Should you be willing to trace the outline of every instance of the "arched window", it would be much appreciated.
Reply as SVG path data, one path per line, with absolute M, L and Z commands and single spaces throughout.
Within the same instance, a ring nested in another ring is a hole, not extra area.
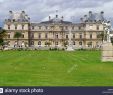
M 24 38 L 24 34 L 22 34 L 22 38 Z
M 39 40 L 38 45 L 41 45 L 41 41 L 40 42 Z
M 58 42 L 55 42 L 55 45 L 58 45 Z
M 8 29 L 10 30 L 10 25 L 8 25 Z
M 66 39 L 68 39 L 68 33 L 66 36 Z
M 75 34 L 73 34 L 73 38 L 75 38 Z
M 22 30 L 24 30 L 24 25 L 22 25 Z
M 55 38 L 58 39 L 58 35 L 57 33 Z
M 79 45 L 82 45 L 82 42 L 79 42 Z
M 45 36 L 46 40 L 48 37 L 48 33 L 46 33 Z
M 34 45 L 34 41 L 33 42 L 32 40 L 31 45 Z
M 41 33 L 39 33 L 38 36 L 39 39 L 41 39 Z
M 15 30 L 17 30 L 17 25 L 15 25 Z
M 76 45 L 75 41 L 73 41 L 73 45 Z
M 92 39 L 92 34 L 90 34 L 90 39 Z

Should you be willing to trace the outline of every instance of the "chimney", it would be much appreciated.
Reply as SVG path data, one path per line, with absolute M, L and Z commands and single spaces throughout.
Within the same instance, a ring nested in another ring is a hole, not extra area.
M 84 18 L 87 23 L 88 18 L 87 20 L 87 15 L 84 15 Z
M 8 12 L 11 14 L 14 12 L 10 11 Z
M 104 13 L 102 10 L 101 12 L 102 16 Z
M 12 20 L 13 18 L 13 12 L 11 11 L 9 11 L 9 19 Z
M 61 19 L 63 22 L 64 17 L 62 15 Z
M 21 12 L 25 14 L 25 11 L 23 11 Z
M 56 18 L 58 18 L 58 10 L 56 10 Z
M 28 17 L 28 21 L 30 21 L 30 17 Z
M 58 18 L 58 15 L 56 15 L 56 18 Z
M 100 14 L 103 21 L 104 21 L 104 12 L 102 11 L 101 10 Z
M 93 15 L 92 14 L 92 11 L 89 11 L 89 16 Z
M 28 20 L 30 20 L 30 17 L 28 17 Z
M 51 16 L 49 16 L 49 22 L 51 20 Z
M 81 22 L 83 22 L 83 18 L 80 18 Z
M 104 16 L 104 12 L 102 10 L 101 13 L 100 13 L 103 18 Z

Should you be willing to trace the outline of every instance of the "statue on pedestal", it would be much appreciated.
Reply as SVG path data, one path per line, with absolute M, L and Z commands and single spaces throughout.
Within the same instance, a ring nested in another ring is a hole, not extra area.
M 69 51 L 74 51 L 72 44 L 72 39 L 71 41 L 72 37 L 72 27 L 69 27 L 69 35 L 68 46 L 66 50 Z
M 106 34 L 106 40 L 104 35 L 104 39 L 105 41 L 110 43 L 111 42 L 110 33 L 111 25 L 109 20 L 108 22 L 104 22 L 102 23 L 104 26 L 104 34 Z

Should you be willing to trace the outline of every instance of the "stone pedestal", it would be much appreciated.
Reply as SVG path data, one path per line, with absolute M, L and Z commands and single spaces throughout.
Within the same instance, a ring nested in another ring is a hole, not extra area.
M 101 57 L 102 62 L 104 62 L 111 61 L 112 63 L 113 59 L 113 47 L 112 43 L 108 42 L 104 43 L 103 42 L 102 49 L 102 59 Z

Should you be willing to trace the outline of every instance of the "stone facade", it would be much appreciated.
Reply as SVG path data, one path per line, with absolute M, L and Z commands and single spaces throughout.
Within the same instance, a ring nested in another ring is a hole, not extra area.
M 30 18 L 28 17 L 24 11 L 23 11 L 19 13 L 10 11 L 10 15 L 8 19 L 5 20 L 4 24 L 4 28 L 7 32 L 8 36 L 5 40 L 8 42 L 8 47 L 15 47 L 13 46 L 17 43 L 15 38 L 14 37 L 15 32 L 21 32 L 23 36 L 20 39 L 19 44 L 21 47 L 22 43 L 27 44 L 28 44 L 29 47 L 36 47 L 34 48 L 41 47 L 53 47 L 64 48 L 66 42 L 68 46 L 68 40 L 69 30 L 70 26 L 72 30 L 72 37 L 73 47 L 74 49 L 83 48 L 98 48 L 100 47 L 102 43 L 102 39 L 98 36 L 104 31 L 104 28 L 102 24 L 101 23 L 103 20 L 103 13 L 99 13 L 99 15 L 95 14 L 94 15 L 91 11 L 87 17 L 85 14 L 84 18 L 81 18 L 81 22 L 79 23 L 73 23 L 68 21 L 64 21 L 63 19 L 63 15 L 60 19 L 56 14 L 54 18 L 49 17 L 48 21 L 37 23 L 30 22 Z

